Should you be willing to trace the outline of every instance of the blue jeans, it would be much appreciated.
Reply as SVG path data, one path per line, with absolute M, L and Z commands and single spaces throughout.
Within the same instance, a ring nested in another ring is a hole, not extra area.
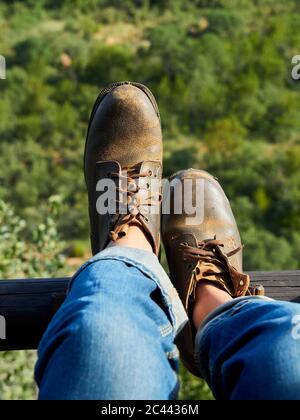
M 143 400 L 169 400 L 176 399 L 179 387 L 177 375 L 178 367 L 178 352 L 174 342 L 176 335 L 188 320 L 175 290 L 155 255 L 141 250 L 114 246 L 98 254 L 82 267 L 72 280 L 66 300 L 51 322 L 39 346 L 35 375 L 38 386 L 40 399 Z M 300 305 L 273 301 L 260 298 L 241 298 L 224 305 L 209 316 L 199 330 L 196 339 L 196 355 L 201 372 L 218 399 L 300 399 L 300 329 L 298 324 L 300 320 Z

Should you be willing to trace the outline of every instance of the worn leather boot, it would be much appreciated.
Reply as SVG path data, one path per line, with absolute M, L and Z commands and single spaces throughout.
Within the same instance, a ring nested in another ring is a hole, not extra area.
M 194 343 L 196 331 L 192 323 L 193 306 L 195 299 L 196 286 L 201 282 L 210 282 L 226 292 L 234 298 L 250 295 L 263 295 L 263 288 L 259 286 L 251 289 L 249 275 L 243 273 L 242 260 L 242 246 L 239 231 L 228 200 L 223 190 L 217 180 L 206 172 L 193 169 L 179 171 L 171 177 L 170 182 L 175 185 L 181 184 L 182 189 L 170 188 L 170 197 L 163 197 L 170 200 L 170 214 L 163 214 L 162 235 L 170 271 L 171 279 L 181 298 L 189 317 L 190 321 L 178 336 L 177 343 L 185 366 L 196 376 L 201 376 L 195 362 L 194 349 Z M 196 191 L 201 195 L 200 203 L 202 207 L 200 212 L 201 218 L 197 225 L 187 221 L 193 220 L 183 209 L 182 214 L 175 214 L 174 207 L 176 200 L 176 194 L 182 194 L 182 199 L 176 202 L 185 202 L 184 197 L 197 204 Z M 189 180 L 190 184 L 184 184 Z
M 159 111 L 154 97 L 147 87 L 137 83 L 123 82 L 110 85 L 102 91 L 96 101 L 91 114 L 86 141 L 84 161 L 84 172 L 88 193 L 92 251 L 94 255 L 104 249 L 111 240 L 115 241 L 126 234 L 130 225 L 137 225 L 141 226 L 152 246 L 154 252 L 158 255 L 160 243 L 160 213 L 161 197 L 160 182 L 152 182 L 161 180 L 162 168 L 162 135 Z M 115 200 L 115 210 L 111 211 L 109 207 L 106 213 L 100 212 L 97 206 L 98 201 L 107 191 L 98 184 L 107 179 L 112 181 L 115 186 Z

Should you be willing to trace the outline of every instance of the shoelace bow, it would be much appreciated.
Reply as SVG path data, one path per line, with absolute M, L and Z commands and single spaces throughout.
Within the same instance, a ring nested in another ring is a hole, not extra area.
M 197 264 L 192 274 L 192 279 L 189 285 L 188 292 L 186 298 L 186 308 L 188 308 L 188 304 L 191 297 L 195 300 L 196 294 L 196 287 L 199 280 L 205 279 L 209 280 L 210 277 L 220 278 L 219 282 L 228 290 L 225 279 L 230 275 L 228 258 L 236 254 L 242 250 L 243 246 L 240 246 L 228 253 L 224 253 L 221 249 L 225 246 L 222 241 L 216 239 L 216 237 L 213 239 L 196 243 L 197 247 L 190 246 L 186 243 L 180 244 L 183 260 L 192 262 L 196 261 L 205 264 Z M 263 294 L 263 288 L 259 287 L 248 289 L 247 294 Z M 247 279 L 248 275 L 240 274 Z
M 206 262 L 212 263 L 216 263 L 220 266 L 228 267 L 217 257 L 217 249 L 219 249 L 219 254 L 228 257 L 228 258 L 236 254 L 242 250 L 243 246 L 240 246 L 225 255 L 220 249 L 224 246 L 223 242 L 215 238 L 210 240 L 199 242 L 197 244 L 197 248 L 190 246 L 184 242 L 180 246 L 183 252 L 183 258 L 186 260 L 200 260 Z
M 243 249 L 243 245 L 240 246 L 231 251 L 226 254 L 220 249 L 224 247 L 223 242 L 216 239 L 216 237 L 213 239 L 197 243 L 197 248 L 184 243 L 180 244 L 182 251 L 184 260 L 193 262 L 194 261 L 202 262 L 205 264 L 198 264 L 193 272 L 193 277 L 190 283 L 186 299 L 186 308 L 188 307 L 188 303 L 191 295 L 195 301 L 197 282 L 202 279 L 207 279 L 208 281 L 210 277 L 220 278 L 219 282 L 228 290 L 225 279 L 232 275 L 232 273 L 239 275 L 239 278 L 242 278 L 243 285 L 248 284 L 248 288 L 246 295 L 250 296 L 253 295 L 260 296 L 264 295 L 264 287 L 261 285 L 249 286 L 250 280 L 246 274 L 238 273 L 233 267 L 230 274 L 230 265 L 227 259 L 235 255 Z M 247 278 L 247 282 L 243 280 Z M 224 261 L 221 260 L 225 257 Z
M 110 173 L 110 177 L 119 180 L 119 185 L 127 188 L 116 187 L 117 195 L 124 197 L 124 200 L 116 199 L 117 206 L 127 206 L 127 214 L 120 214 L 119 219 L 114 228 L 114 230 L 110 231 L 110 236 L 111 240 L 115 241 L 121 237 L 126 235 L 130 225 L 133 223 L 141 224 L 140 216 L 147 220 L 147 217 L 140 212 L 140 206 L 149 206 L 147 207 L 158 206 L 161 202 L 162 196 L 159 192 L 156 197 L 155 195 L 144 197 L 139 194 L 142 189 L 147 191 L 150 189 L 150 185 L 143 186 L 139 186 L 136 181 L 140 178 L 144 178 L 151 177 L 153 174 L 151 170 L 141 173 L 140 174 L 138 165 L 133 167 L 123 168 L 121 173 L 113 172 Z M 126 171 L 126 175 L 122 174 Z M 125 204 L 124 201 L 128 201 Z

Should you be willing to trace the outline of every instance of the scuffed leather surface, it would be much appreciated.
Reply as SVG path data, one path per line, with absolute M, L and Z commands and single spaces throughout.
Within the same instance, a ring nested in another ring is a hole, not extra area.
M 162 235 L 170 270 L 171 279 L 181 298 L 184 305 L 185 305 L 190 284 L 197 262 L 192 263 L 190 260 L 184 260 L 181 249 L 180 244 L 185 243 L 189 246 L 197 248 L 199 242 L 216 238 L 224 243 L 224 253 L 229 253 L 241 246 L 241 240 L 237 225 L 231 209 L 230 204 L 222 188 L 215 178 L 206 172 L 194 169 L 189 169 L 174 174 L 171 179 L 177 178 L 181 181 L 185 179 L 202 179 L 204 182 L 204 216 L 203 223 L 196 226 L 192 225 L 190 226 L 186 225 L 186 214 L 177 214 L 163 215 L 162 230 Z M 196 364 L 194 356 L 194 342 L 195 332 L 190 322 L 181 332 L 177 339 L 177 343 L 184 363 L 189 370 L 196 376 L 201 376 Z M 229 263 L 239 272 L 242 272 L 242 252 L 228 258 Z M 171 203 L 174 202 L 174 191 L 171 189 Z
M 85 178 L 88 192 L 92 250 L 93 254 L 100 252 L 107 243 L 107 235 L 111 226 L 111 219 L 109 215 L 101 216 L 96 213 L 96 184 L 102 174 L 97 167 L 97 162 L 112 161 L 118 162 L 120 167 L 130 167 L 146 161 L 159 163 L 161 172 L 162 154 L 162 134 L 159 113 L 154 97 L 148 89 L 142 85 L 126 82 L 109 86 L 99 95 L 94 106 L 90 119 L 85 148 L 84 167 Z M 160 224 L 159 217 L 151 218 L 149 226 L 158 249 Z

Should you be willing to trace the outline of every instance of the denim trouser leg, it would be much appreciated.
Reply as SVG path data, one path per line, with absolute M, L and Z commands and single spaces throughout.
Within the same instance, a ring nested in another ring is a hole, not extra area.
M 226 400 L 255 400 L 262 399 L 273 400 L 282 399 L 287 400 L 300 398 L 300 305 L 295 303 L 279 302 L 258 298 L 242 298 L 224 305 L 211 314 L 199 331 L 196 338 L 197 355 L 200 369 L 211 388 L 216 398 Z
M 40 388 L 39 399 L 148 399 L 175 399 L 178 391 L 177 369 L 178 365 L 178 356 L 174 341 L 176 330 L 185 323 L 185 315 L 179 303 L 177 295 L 154 254 L 143 251 L 126 248 L 113 247 L 97 255 L 79 271 L 73 280 L 66 300 L 51 322 L 39 346 L 36 370 L 36 380 Z
M 51 322 L 39 346 L 36 379 L 40 389 L 39 398 L 45 399 L 172 399 L 176 397 L 178 389 L 177 373 L 178 361 L 177 350 L 174 344 L 175 335 L 184 325 L 187 318 L 177 294 L 155 256 L 151 253 L 130 248 L 114 247 L 101 252 L 82 267 L 72 280 L 66 300 Z M 300 399 L 300 305 L 257 298 L 240 298 L 225 304 L 209 315 L 199 330 L 196 339 L 197 356 L 200 369 L 217 399 Z

